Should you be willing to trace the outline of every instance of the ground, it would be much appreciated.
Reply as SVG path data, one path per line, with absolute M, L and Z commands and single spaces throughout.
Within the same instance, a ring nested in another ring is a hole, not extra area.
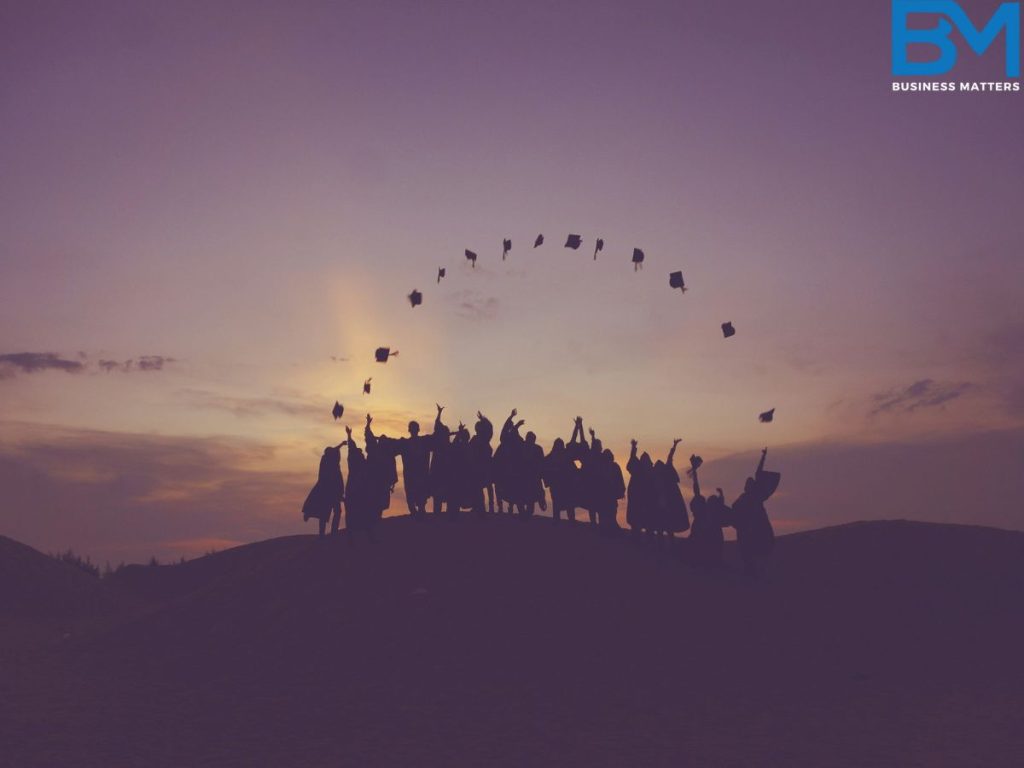
M 7 539 L 0 541 L 0 574 L 22 574 L 0 606 L 4 631 L 0 646 L 0 766 L 373 766 L 377 765 L 622 766 L 1009 766 L 1023 754 L 1024 534 L 985 528 L 900 522 L 861 523 L 780 537 L 770 569 L 758 582 L 743 579 L 730 544 L 725 570 L 692 570 L 653 542 L 600 536 L 588 526 L 504 518 L 448 520 L 397 518 L 382 523 L 375 541 L 295 536 L 248 545 L 175 566 L 134 566 L 98 583 Z

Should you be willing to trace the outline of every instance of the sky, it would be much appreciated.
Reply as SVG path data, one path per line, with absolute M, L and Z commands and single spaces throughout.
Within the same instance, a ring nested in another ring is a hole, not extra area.
M 47 551 L 72 548 L 104 561 L 191 556 L 237 543 L 304 530 L 299 511 L 323 448 L 372 411 L 378 430 L 397 437 L 411 417 L 428 425 L 441 402 L 452 425 L 482 410 L 498 424 L 514 406 L 544 445 L 569 434 L 577 414 L 624 460 L 632 437 L 657 456 L 675 439 L 707 460 L 705 483 L 737 495 L 762 446 L 785 479 L 768 509 L 781 533 L 863 518 L 897 517 L 1021 528 L 1024 505 L 1024 261 L 1024 93 L 892 93 L 889 2 L 840 3 L 566 2 L 99 2 L 0 3 L 0 514 L 0 532 Z M 962 53 L 953 79 L 1002 80 L 1000 52 Z M 961 4 L 980 25 L 997 4 L 980 0 Z M 378 345 L 400 351 L 385 366 L 372 362 Z M 669 288 L 669 271 L 684 272 L 687 293 Z M 561 247 L 570 232 L 584 236 L 580 251 Z M 635 246 L 647 254 L 642 271 L 629 262 Z M 336 399 L 347 409 L 340 423 L 329 416 Z M 774 406 L 775 422 L 762 425 L 756 415 Z M 414 288 L 425 296 L 414 310 L 405 297 Z M 475 269 L 462 256 L 467 247 L 480 254 Z

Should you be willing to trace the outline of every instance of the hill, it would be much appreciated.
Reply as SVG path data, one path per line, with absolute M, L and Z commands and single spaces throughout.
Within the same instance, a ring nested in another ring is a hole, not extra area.
M 137 601 L 95 631 L 23 659 L 0 684 L 0 732 L 10 765 L 509 765 L 645 765 L 936 766 L 999 765 L 1024 748 L 1019 728 L 1024 622 L 1019 606 L 1024 580 L 1024 534 L 991 529 L 901 522 L 863 523 L 780 537 L 771 571 L 758 583 L 742 580 L 730 548 L 730 568 L 714 573 L 691 570 L 651 543 L 601 537 L 587 527 L 554 526 L 549 519 L 428 520 L 386 519 L 375 542 L 295 536 L 243 546 L 181 565 L 127 568 L 103 586 Z

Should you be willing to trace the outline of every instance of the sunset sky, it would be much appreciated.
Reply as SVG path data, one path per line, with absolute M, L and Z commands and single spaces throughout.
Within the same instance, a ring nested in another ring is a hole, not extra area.
M 900 517 L 1024 528 L 1024 93 L 891 93 L 888 2 L 391 2 L 366 2 L 5 2 L 0 15 L 0 532 L 47 551 L 72 547 L 102 562 L 193 555 L 268 536 L 307 532 L 298 514 L 324 445 L 344 438 L 329 409 L 340 399 L 353 427 L 371 410 L 381 431 L 398 436 L 410 417 L 429 425 L 439 401 L 452 425 L 481 409 L 498 423 L 516 406 L 546 447 L 581 415 L 624 461 L 630 436 L 662 455 L 674 437 L 709 461 L 706 482 L 736 496 L 764 444 L 784 484 L 768 507 L 781 532 L 871 517 Z M 962 53 L 957 78 L 1003 79 L 996 49 L 980 59 Z M 962 4 L 980 22 L 997 6 L 988 0 Z M 372 362 L 377 345 L 401 351 L 386 366 Z M 689 291 L 671 291 L 667 273 L 682 269 Z M 579 252 L 561 247 L 570 232 L 585 237 Z M 639 273 L 629 263 L 634 246 L 648 257 Z M 416 310 L 404 298 L 415 287 L 425 294 Z M 776 422 L 762 425 L 756 415 L 773 406 Z M 481 255 L 475 270 L 462 257 L 467 247 Z M 723 321 L 733 321 L 738 335 L 722 339 Z

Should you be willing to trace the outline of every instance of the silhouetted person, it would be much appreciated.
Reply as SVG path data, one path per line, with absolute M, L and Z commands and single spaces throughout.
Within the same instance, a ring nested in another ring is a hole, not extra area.
M 551 450 L 544 460 L 543 480 L 550 490 L 552 515 L 553 522 L 559 522 L 561 513 L 565 512 L 567 521 L 575 522 L 575 516 L 577 484 L 576 477 L 577 469 L 565 443 L 561 438 L 557 438 L 554 442 Z
M 447 512 L 452 519 L 458 519 L 460 510 L 474 507 L 475 491 L 482 498 L 482 486 L 476 487 L 476 481 L 473 465 L 473 458 L 469 433 L 464 424 L 459 423 L 449 450 L 451 472 L 447 489 Z
M 469 443 L 471 483 L 471 506 L 478 516 L 482 516 L 486 511 L 494 512 L 493 465 L 493 451 L 490 443 L 493 436 L 493 424 L 478 410 L 477 415 L 478 419 L 474 427 L 474 434 Z M 487 498 L 485 507 L 485 493 Z
M 594 429 L 589 430 L 591 441 L 589 447 L 584 436 L 583 421 L 581 417 L 577 417 L 570 445 L 573 457 L 580 462 L 579 491 L 576 501 L 577 505 L 586 509 L 592 525 L 598 526 L 598 510 L 602 505 L 600 489 L 603 480 L 602 473 L 602 456 L 603 448 L 601 442 L 596 436 Z
M 350 532 L 350 543 L 354 542 L 354 534 L 358 531 L 365 531 L 372 540 L 374 529 L 379 518 L 374 510 L 375 504 L 367 459 L 354 440 L 351 428 L 346 426 L 347 435 L 349 479 L 346 500 L 346 530 Z
M 390 498 L 398 479 L 397 472 L 396 457 L 398 450 L 398 442 L 384 436 L 376 437 L 371 429 L 372 419 L 371 415 L 367 414 L 364 435 L 367 444 L 366 459 L 371 493 L 372 509 L 379 520 L 390 506 Z
M 498 512 L 503 513 L 507 501 L 510 515 L 520 503 L 519 472 L 522 456 L 523 440 L 518 430 L 525 423 L 522 419 L 517 422 L 513 421 L 517 415 L 517 409 L 513 409 L 504 423 L 499 436 L 499 445 L 495 451 L 493 461 L 494 483 Z
M 520 449 L 519 462 L 517 469 L 517 483 L 523 517 L 531 517 L 534 513 L 534 506 L 539 505 L 542 511 L 546 511 L 547 507 L 543 483 L 544 457 L 543 449 L 536 443 L 536 434 L 529 430 Z
M 430 436 L 432 452 L 429 470 L 429 482 L 430 492 L 433 502 L 433 515 L 440 515 L 444 510 L 452 479 L 451 444 L 451 435 L 450 430 L 442 421 L 443 406 L 437 404 L 437 412 L 432 435 Z
M 649 454 L 645 451 L 638 459 L 637 454 L 637 442 L 634 438 L 631 442 L 631 450 L 630 457 L 627 463 L 627 470 L 631 476 L 627 489 L 627 523 L 633 531 L 639 533 L 651 530 L 655 495 L 653 472 L 653 464 Z
M 617 519 L 618 501 L 625 496 L 626 490 L 621 469 L 615 461 L 613 453 L 610 449 L 606 449 L 593 459 L 595 469 L 594 473 L 595 483 L 592 505 L 597 517 L 599 529 L 606 534 L 614 534 L 620 530 Z
M 780 478 L 778 473 L 765 471 L 764 467 L 767 451 L 766 447 L 763 452 L 754 477 L 748 477 L 745 484 L 744 492 L 737 498 L 732 507 L 732 524 L 736 531 L 737 541 L 744 566 L 744 572 L 749 576 L 756 576 L 764 566 L 774 546 L 774 532 L 763 503 L 774 493 Z
M 340 464 L 342 443 L 337 446 L 329 446 L 325 448 L 319 463 L 318 480 L 310 492 L 303 506 L 303 521 L 315 516 L 319 522 L 319 536 L 325 535 L 327 522 L 331 520 L 331 532 L 335 534 L 339 530 L 345 488 Z
M 719 566 L 722 562 L 724 544 L 722 510 L 724 503 L 720 496 L 713 495 L 707 500 L 701 493 L 698 476 L 698 470 L 701 462 L 700 458 L 694 455 L 690 458 L 691 466 L 690 472 L 693 483 L 693 496 L 690 506 L 693 517 L 693 521 L 687 541 L 687 553 L 690 560 L 695 564 L 703 566 Z
M 656 529 L 671 539 L 674 534 L 687 531 L 690 526 L 686 505 L 679 486 L 680 478 L 674 467 L 674 455 L 680 440 L 675 439 L 665 461 L 656 462 L 652 471 L 652 478 L 654 490 L 654 514 Z
M 403 480 L 408 508 L 412 516 L 422 519 L 426 513 L 426 504 L 430 493 L 429 482 L 429 470 L 432 442 L 429 437 L 420 435 L 420 424 L 411 420 L 408 426 L 409 436 L 398 441 L 398 450 L 402 460 Z

